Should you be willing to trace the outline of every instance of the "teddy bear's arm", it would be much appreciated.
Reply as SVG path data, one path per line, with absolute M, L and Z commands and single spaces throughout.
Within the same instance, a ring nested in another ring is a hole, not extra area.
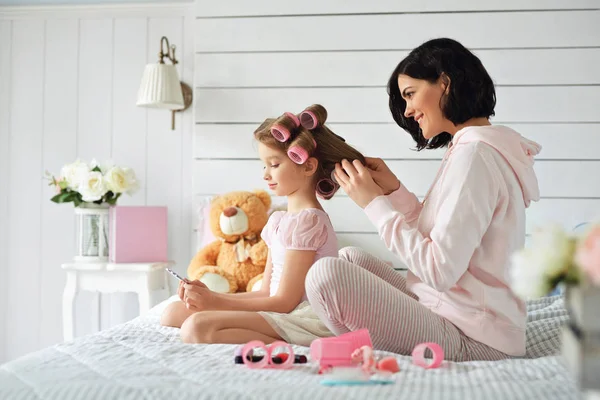
M 250 252 L 250 257 L 253 264 L 262 267 L 266 265 L 268 254 L 268 248 L 266 244 L 262 239 L 260 241 L 251 247 Z
M 191 261 L 188 267 L 188 276 L 193 276 L 198 268 L 206 266 L 216 266 L 217 258 L 219 254 L 222 242 L 217 239 L 200 250 L 199 250 Z

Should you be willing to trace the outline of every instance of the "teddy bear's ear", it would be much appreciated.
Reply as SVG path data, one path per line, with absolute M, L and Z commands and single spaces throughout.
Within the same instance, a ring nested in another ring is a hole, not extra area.
M 269 194 L 266 191 L 262 190 L 256 190 L 254 193 L 261 201 L 265 206 L 266 210 L 267 208 L 268 210 L 271 205 L 271 198 Z

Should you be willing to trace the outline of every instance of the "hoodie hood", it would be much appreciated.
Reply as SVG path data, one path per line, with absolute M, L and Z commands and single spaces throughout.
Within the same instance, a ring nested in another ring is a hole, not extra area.
M 530 206 L 531 201 L 538 201 L 540 196 L 537 178 L 533 168 L 534 158 L 541 150 L 541 145 L 535 142 L 525 138 L 515 131 L 505 126 L 491 125 L 487 126 L 471 126 L 462 129 L 455 134 L 452 141 L 452 146 L 477 141 L 483 142 L 491 146 L 499 152 L 509 164 L 515 173 L 522 188 L 524 202 L 526 207 Z

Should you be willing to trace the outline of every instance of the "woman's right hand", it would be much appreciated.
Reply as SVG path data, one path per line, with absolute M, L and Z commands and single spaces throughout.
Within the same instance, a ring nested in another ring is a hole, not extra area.
M 365 159 L 367 167 L 374 181 L 377 185 L 381 187 L 385 195 L 388 195 L 393 192 L 399 189 L 401 183 L 395 175 L 389 168 L 382 159 L 378 158 L 374 158 L 366 157 Z

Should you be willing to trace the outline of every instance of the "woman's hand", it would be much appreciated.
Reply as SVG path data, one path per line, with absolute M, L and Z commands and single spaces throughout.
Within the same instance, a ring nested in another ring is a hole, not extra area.
M 194 281 L 183 284 L 184 291 L 183 300 L 187 308 L 191 311 L 197 312 L 201 311 L 214 310 L 218 309 L 219 303 L 219 297 L 200 281 Z
M 341 164 L 336 164 L 334 176 L 340 186 L 356 204 L 363 208 L 367 206 L 373 199 L 384 194 L 382 189 L 373 179 L 369 171 L 359 160 L 355 160 L 351 163 L 347 160 L 343 160 Z
M 370 158 L 366 157 L 366 166 L 370 173 L 375 183 L 382 189 L 384 194 L 387 195 L 399 189 L 400 185 L 400 181 L 395 175 L 389 168 L 382 159 L 378 158 Z

